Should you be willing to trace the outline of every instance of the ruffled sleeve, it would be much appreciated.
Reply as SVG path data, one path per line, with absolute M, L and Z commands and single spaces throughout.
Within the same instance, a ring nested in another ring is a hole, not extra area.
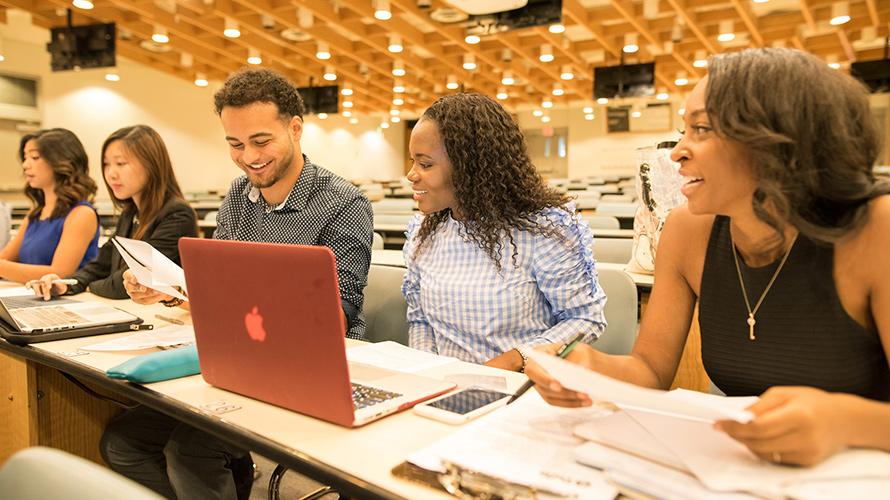
M 549 343 L 563 343 L 573 339 L 577 333 L 585 333 L 588 341 L 592 341 L 602 333 L 606 325 L 603 309 L 606 301 L 605 294 L 599 286 L 593 250 L 594 239 L 591 230 L 576 212 L 573 202 L 563 207 L 552 207 L 544 210 L 538 215 L 543 226 L 552 228 L 556 234 L 539 237 L 536 243 L 533 264 L 538 286 L 550 305 L 555 325 L 531 341 L 527 345 L 537 345 Z

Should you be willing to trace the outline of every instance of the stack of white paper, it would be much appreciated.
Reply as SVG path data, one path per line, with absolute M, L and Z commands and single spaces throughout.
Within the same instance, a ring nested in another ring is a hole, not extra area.
M 551 494 L 578 498 L 601 499 L 613 499 L 617 493 L 614 487 L 606 483 L 600 472 L 580 465 L 574 460 L 573 449 L 583 441 L 572 435 L 572 429 L 578 424 L 607 414 L 609 410 L 590 408 L 581 410 L 557 408 L 548 405 L 535 393 L 530 393 L 512 404 L 501 408 L 463 427 L 458 431 L 409 457 L 411 463 L 428 470 L 444 472 L 443 461 L 507 482 L 532 487 Z
M 605 445 L 588 444 L 575 449 L 579 462 L 617 474 L 626 481 L 643 480 L 633 486 L 646 488 L 647 478 L 636 471 L 640 458 L 650 462 L 651 477 L 666 481 L 659 496 L 682 498 L 667 494 L 672 488 L 694 476 L 701 490 L 712 495 L 745 492 L 768 498 L 780 498 L 793 494 L 805 498 L 823 496 L 818 492 L 860 491 L 890 484 L 890 454 L 874 450 L 846 450 L 817 465 L 806 468 L 778 465 L 761 460 L 743 445 L 712 426 L 714 420 L 730 419 L 745 422 L 753 417 L 745 408 L 756 402 L 757 398 L 732 398 L 682 390 L 666 392 L 646 389 L 612 379 L 555 357 L 535 352 L 530 355 L 565 387 L 588 394 L 595 401 L 609 401 L 621 408 L 621 412 L 580 425 L 574 430 L 577 436 Z

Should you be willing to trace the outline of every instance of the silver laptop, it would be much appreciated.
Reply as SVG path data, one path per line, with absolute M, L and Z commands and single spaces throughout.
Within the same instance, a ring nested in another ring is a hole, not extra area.
M 81 302 L 63 298 L 56 298 L 45 302 L 42 297 L 36 297 L 30 289 L 8 289 L 0 292 L 0 317 L 10 326 L 23 333 L 45 333 L 96 326 L 130 323 L 140 320 L 136 316 L 105 304 L 93 302 Z
M 347 362 L 345 348 L 345 327 L 339 293 L 335 257 L 327 247 L 289 245 L 181 238 L 179 247 L 190 297 L 190 304 L 202 376 L 212 385 L 347 427 L 362 425 L 453 389 L 454 383 L 378 367 Z

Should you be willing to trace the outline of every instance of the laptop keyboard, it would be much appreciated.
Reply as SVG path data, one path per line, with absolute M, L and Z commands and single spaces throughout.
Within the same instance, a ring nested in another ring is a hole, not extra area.
M 67 309 L 62 306 L 47 306 L 45 307 L 29 309 L 30 308 L 14 310 L 15 319 L 19 322 L 31 328 L 39 329 L 48 328 L 54 328 L 82 323 L 88 321 L 84 317 Z
M 56 298 L 51 302 L 46 302 L 42 297 L 32 296 L 25 296 L 3 297 L 2 301 L 8 310 L 17 309 L 39 307 L 45 307 L 53 303 L 57 304 L 61 302 L 69 303 L 73 302 L 67 299 Z
M 402 394 L 391 392 L 376 388 L 355 383 L 352 383 L 352 394 L 354 405 L 356 410 L 371 406 L 376 404 L 402 396 Z

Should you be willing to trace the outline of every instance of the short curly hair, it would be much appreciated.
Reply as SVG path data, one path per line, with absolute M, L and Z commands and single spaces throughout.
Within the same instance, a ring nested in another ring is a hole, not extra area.
M 289 120 L 295 116 L 303 117 L 305 110 L 303 100 L 297 89 L 283 74 L 267 69 L 251 69 L 245 68 L 231 75 L 214 96 L 215 112 L 219 115 L 224 107 L 244 107 L 257 102 L 273 103 L 277 106 L 280 117 L 284 120 Z
M 489 255 L 499 269 L 505 237 L 512 247 L 512 260 L 516 265 L 517 249 L 511 230 L 516 228 L 550 236 L 558 235 L 552 224 L 541 225 L 535 215 L 546 207 L 565 207 L 569 197 L 547 186 L 530 160 L 523 134 L 511 115 L 495 100 L 479 93 L 458 93 L 439 98 L 425 111 L 421 118 L 435 123 L 452 167 L 452 180 L 460 213 L 466 223 L 466 235 Z M 417 235 L 419 252 L 438 227 L 450 215 L 450 208 L 425 216 Z

